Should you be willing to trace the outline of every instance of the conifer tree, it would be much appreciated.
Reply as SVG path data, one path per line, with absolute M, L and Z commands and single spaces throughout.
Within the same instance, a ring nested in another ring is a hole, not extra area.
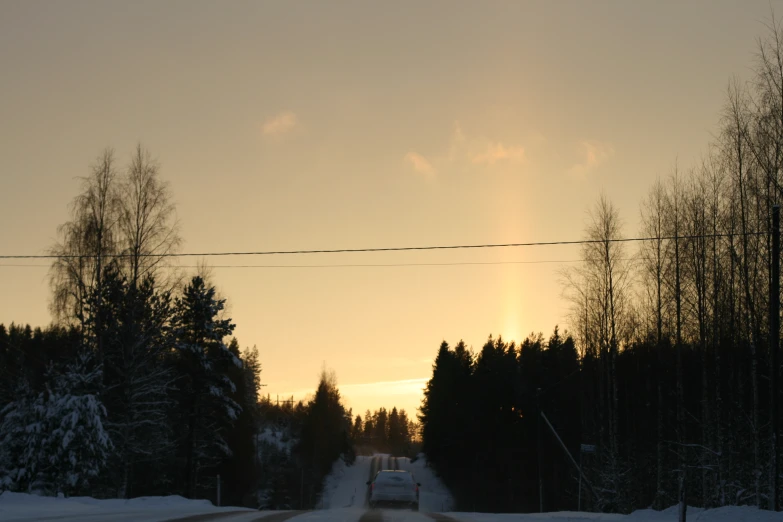
M 224 438 L 225 432 L 238 418 L 241 408 L 231 396 L 237 388 L 229 376 L 230 366 L 241 368 L 242 361 L 228 349 L 223 340 L 233 332 L 234 326 L 229 319 L 220 319 L 220 314 L 224 307 L 224 300 L 216 300 L 214 287 L 207 287 L 201 277 L 195 276 L 185 288 L 182 296 L 176 300 L 174 322 L 175 345 L 177 353 L 176 365 L 178 373 L 177 393 L 179 415 L 175 422 L 179 432 L 177 436 L 182 442 L 178 453 L 180 466 L 184 471 L 182 479 L 182 491 L 187 498 L 197 495 L 215 479 L 217 465 L 223 457 L 230 456 L 231 452 Z

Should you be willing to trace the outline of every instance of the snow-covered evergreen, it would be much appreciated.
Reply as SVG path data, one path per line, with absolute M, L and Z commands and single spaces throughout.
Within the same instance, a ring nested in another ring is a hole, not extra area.
M 113 445 L 104 427 L 106 412 L 98 394 L 102 372 L 101 367 L 95 363 L 93 355 L 86 348 L 61 370 L 50 366 L 51 386 L 34 396 L 20 390 L 20 397 L 2 410 L 0 465 L 0 484 L 9 489 L 71 494 L 87 491 L 90 485 L 103 470 Z
M 110 489 L 119 497 L 128 498 L 139 491 L 134 486 L 138 468 L 160 472 L 154 469 L 171 451 L 173 444 L 168 418 L 172 405 L 170 395 L 174 382 L 173 372 L 167 352 L 174 345 L 169 322 L 171 315 L 171 305 L 168 293 L 157 293 L 153 278 L 147 278 L 134 288 L 116 267 L 106 271 L 101 311 L 103 328 L 101 332 L 104 364 L 104 387 L 103 397 L 109 413 L 106 426 L 116 446 L 108 479 Z
M 39 435 L 43 429 L 43 413 L 44 409 L 40 403 L 41 397 L 34 396 L 26 380 L 22 380 L 17 387 L 15 400 L 7 404 L 0 412 L 0 476 L 0 490 L 8 489 L 15 490 L 28 490 L 37 470 L 37 462 L 35 446 Z

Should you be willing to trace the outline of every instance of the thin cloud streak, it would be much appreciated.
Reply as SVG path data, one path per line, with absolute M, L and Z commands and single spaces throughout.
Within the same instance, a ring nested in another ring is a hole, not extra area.
M 298 125 L 298 119 L 295 113 L 288 111 L 286 111 L 271 118 L 266 121 L 263 126 L 263 133 L 268 136 L 281 135 L 290 131 Z
M 582 177 L 586 176 L 614 155 L 614 148 L 610 143 L 606 143 L 595 140 L 583 140 L 578 146 L 583 157 L 582 161 L 573 165 L 569 170 L 569 174 L 573 176 Z
M 486 151 L 473 157 L 473 162 L 479 164 L 493 165 L 498 162 L 503 161 L 520 162 L 524 162 L 526 158 L 525 152 L 525 148 L 521 146 L 511 146 L 507 147 L 499 142 L 495 144 L 491 143 L 487 145 Z
M 356 397 L 361 396 L 389 396 L 412 395 L 421 395 L 429 378 L 419 378 L 361 383 L 345 384 L 338 384 L 338 388 L 343 395 Z M 315 392 L 315 388 L 311 388 L 279 393 L 280 399 L 293 397 L 297 400 L 310 396 L 311 397 Z
M 416 378 L 412 379 L 405 379 L 401 380 L 351 384 L 339 386 L 340 390 L 344 392 L 357 391 L 372 394 L 374 393 L 388 395 L 395 395 L 415 393 L 420 393 L 426 385 L 428 378 Z
M 437 171 L 429 160 L 420 154 L 412 151 L 405 155 L 405 160 L 412 166 L 415 171 L 429 177 L 434 177 L 437 173 Z

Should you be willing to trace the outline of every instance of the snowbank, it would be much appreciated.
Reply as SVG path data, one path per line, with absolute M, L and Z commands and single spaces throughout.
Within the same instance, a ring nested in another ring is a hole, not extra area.
M 325 480 L 319 508 L 325 509 L 346 508 L 348 507 L 361 508 L 365 506 L 367 487 L 366 482 L 368 481 L 373 457 L 363 456 L 357 456 L 353 465 L 349 466 L 342 459 L 338 459 L 333 465 L 332 470 Z
M 87 497 L 56 498 L 7 491 L 0 494 L 0 521 L 19 521 L 38 520 L 44 517 L 77 517 L 88 516 L 95 517 L 103 515 L 108 517 L 119 514 L 143 514 L 145 520 L 165 519 L 180 515 L 241 510 L 245 508 L 229 507 L 215 507 L 210 501 L 187 499 L 177 495 L 161 497 L 140 497 L 126 500 L 122 499 L 98 499 Z
M 624 515 L 606 514 L 601 514 L 577 512 L 552 512 L 554 513 L 531 514 L 495 514 L 473 513 L 448 513 L 448 515 L 460 521 L 467 522 L 563 522 L 578 522 L 582 521 L 597 522 L 612 522 L 621 521 L 625 522 L 628 518 Z M 666 519 L 670 522 L 674 521 Z
M 4 522 L 27 522 L 55 517 L 58 521 L 102 520 L 159 522 L 174 518 L 204 513 L 247 511 L 247 515 L 239 514 L 231 516 L 232 522 L 246 522 L 257 520 L 260 512 L 233 507 L 216 507 L 206 500 L 191 500 L 178 496 L 156 497 L 141 497 L 128 500 L 115 499 L 99 500 L 88 497 L 56 498 L 17 493 L 5 492 L 0 496 L 0 519 Z M 373 457 L 358 457 L 355 465 L 348 467 L 341 461 L 335 464 L 329 489 L 330 511 L 313 511 L 296 517 L 296 522 L 357 522 L 365 511 L 363 507 L 364 495 L 355 495 L 352 486 L 363 492 Z M 460 522 L 673 522 L 677 520 L 677 508 L 673 507 L 663 511 L 641 510 L 628 515 L 567 512 L 532 514 L 447 513 Z M 774 513 L 749 507 L 726 507 L 712 510 L 688 508 L 689 522 L 783 522 L 783 513 Z M 439 481 L 433 482 L 424 466 L 399 460 L 402 469 L 408 466 L 417 478 L 430 491 L 422 491 L 422 511 L 427 502 L 432 509 L 440 496 L 450 497 L 444 487 L 439 493 Z M 383 517 L 389 522 L 427 522 L 425 515 L 404 511 L 389 511 Z M 429 501 L 424 499 L 431 494 Z
M 707 510 L 700 508 L 689 507 L 687 511 L 687 521 L 692 522 L 783 522 L 783 513 L 777 513 L 758 509 L 754 507 L 744 506 L 728 506 L 720 508 Z M 625 519 L 629 522 L 663 522 L 676 521 L 678 516 L 678 507 L 674 506 L 662 511 L 642 510 L 634 512 Z
M 676 522 L 678 513 L 677 506 L 662 511 L 646 510 L 636 511 L 628 515 L 575 512 L 560 512 L 537 514 L 494 514 L 472 513 L 448 513 L 448 515 L 462 522 L 611 522 Z M 783 522 L 783 513 L 775 513 L 751 507 L 743 506 L 741 507 L 728 507 L 706 510 L 698 508 L 688 507 L 687 519 L 690 522 Z
M 417 482 L 422 484 L 420 490 L 420 499 L 419 510 L 422 512 L 446 512 L 454 509 L 454 503 L 452 495 L 446 487 L 435 474 L 431 468 L 427 467 L 427 462 L 424 454 L 419 454 L 416 461 L 412 462 L 407 458 L 399 458 L 398 462 L 400 469 L 411 471 Z

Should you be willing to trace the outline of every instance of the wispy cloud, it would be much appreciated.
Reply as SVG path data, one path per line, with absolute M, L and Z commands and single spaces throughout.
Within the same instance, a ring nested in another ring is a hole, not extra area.
M 454 120 L 448 140 L 448 147 L 437 154 L 426 157 L 416 152 L 411 151 L 405 155 L 405 161 L 409 163 L 414 170 L 429 177 L 433 177 L 443 172 L 452 172 L 478 166 L 488 170 L 501 170 L 528 163 L 528 148 L 535 149 L 542 146 L 547 140 L 539 133 L 534 131 L 525 142 L 525 146 L 519 143 L 510 143 L 506 141 L 497 141 L 465 131 L 459 120 Z
M 503 161 L 518 162 L 522 162 L 526 159 L 524 146 L 506 146 L 499 142 L 487 144 L 485 151 L 473 156 L 473 162 L 479 164 L 493 165 L 498 162 Z
M 423 156 L 415 152 L 411 151 L 406 154 L 405 159 L 412 167 L 417 172 L 423 174 L 428 177 L 434 177 L 437 173 L 437 171 L 430 161 Z
M 582 177 L 595 170 L 595 168 L 604 163 L 615 154 L 614 148 L 610 143 L 606 143 L 595 140 L 584 140 L 577 145 L 583 160 L 576 163 L 569 169 L 569 173 L 574 176 Z
M 285 111 L 270 118 L 263 124 L 263 134 L 269 136 L 285 134 L 298 125 L 298 119 L 295 113 L 289 111 Z
M 459 121 L 455 121 L 453 125 L 452 131 L 450 139 L 449 160 L 452 161 L 456 160 L 464 151 L 467 141 Z
M 339 386 L 341 393 L 351 394 L 374 395 L 401 395 L 420 394 L 426 385 L 428 378 L 414 378 L 401 380 L 351 384 Z

